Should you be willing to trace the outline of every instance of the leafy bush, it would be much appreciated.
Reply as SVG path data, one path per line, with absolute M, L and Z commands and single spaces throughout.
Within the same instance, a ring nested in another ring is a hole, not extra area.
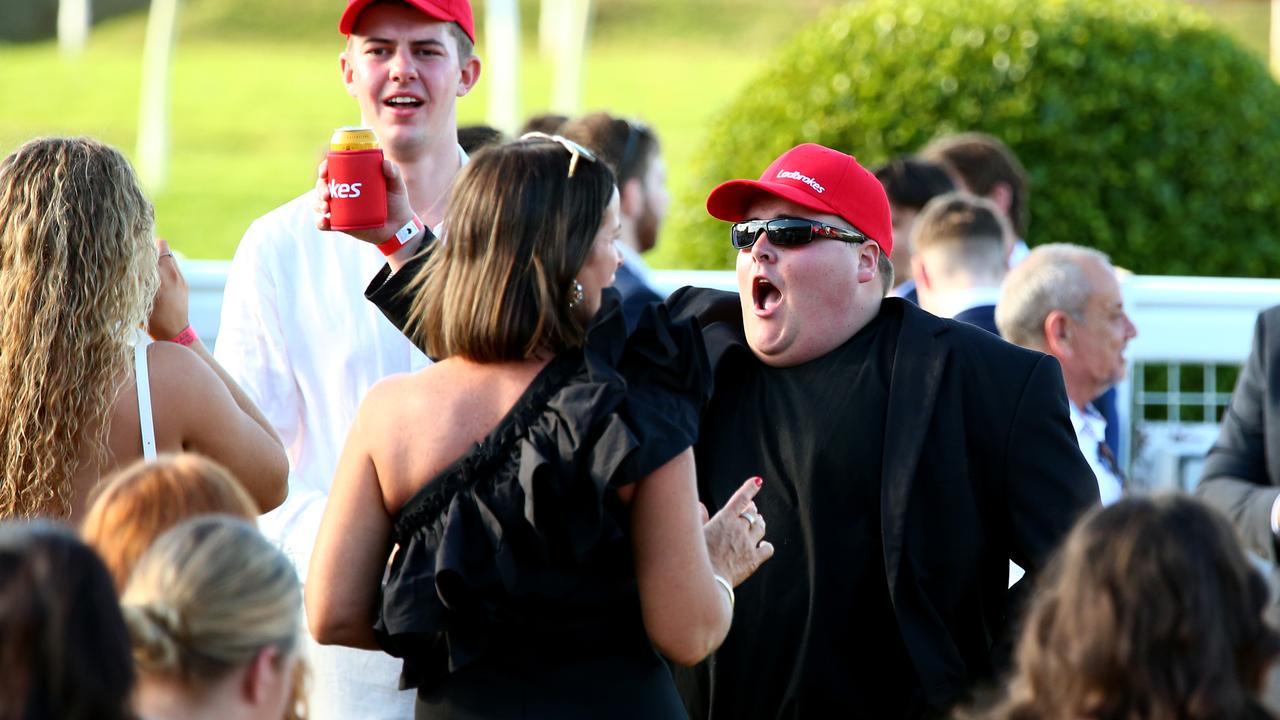
M 705 193 L 722 179 L 757 176 L 775 156 L 799 142 L 817 142 L 852 153 L 870 167 L 896 154 L 913 152 L 937 135 L 976 129 L 1001 137 L 1015 150 L 1032 175 L 1030 243 L 1069 242 L 1091 245 L 1110 253 L 1116 263 L 1143 274 L 1280 275 L 1280 89 L 1259 60 L 1246 53 L 1196 9 L 1158 0 L 869 0 L 833 9 L 783 47 L 713 125 L 695 166 L 697 175 L 674 220 L 665 262 L 697 268 L 722 268 L 732 261 L 725 225 L 705 216 Z

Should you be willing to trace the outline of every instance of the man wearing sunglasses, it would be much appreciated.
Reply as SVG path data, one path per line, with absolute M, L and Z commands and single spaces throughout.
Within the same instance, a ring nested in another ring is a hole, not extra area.
M 995 675 L 1013 611 L 1007 583 L 1010 558 L 1034 576 L 1080 512 L 1099 501 L 1096 483 L 1075 442 L 1057 360 L 1009 344 L 967 323 L 940 319 L 901 299 L 883 297 L 892 284 L 892 232 L 887 198 L 879 182 L 850 156 L 818 145 L 802 145 L 784 154 L 757 180 L 729 180 L 710 193 L 709 213 L 731 223 L 730 240 L 737 253 L 738 294 L 695 288 L 680 289 L 666 302 L 673 315 L 699 317 L 715 372 L 715 389 L 696 449 L 700 495 L 708 507 L 724 506 L 736 478 L 758 475 L 767 479 L 756 501 L 769 520 L 776 556 L 737 590 L 736 616 L 726 641 L 710 661 L 676 674 L 692 717 L 725 720 L 808 717 L 915 718 L 942 714 L 974 685 Z M 414 273 L 394 257 L 370 285 L 366 295 L 402 328 L 408 313 L 402 291 Z M 575 159 L 592 156 L 558 137 Z
M 713 719 L 823 717 L 909 718 L 939 715 L 996 672 L 1012 612 L 1007 580 L 1010 558 L 1034 575 L 1081 511 L 1098 502 L 1098 492 L 1072 432 L 1060 370 L 1055 359 L 1010 345 L 974 326 L 935 317 L 900 299 L 883 297 L 892 284 L 892 228 L 886 195 L 876 178 L 848 155 L 817 145 L 801 145 L 780 156 L 758 180 L 731 180 L 714 189 L 706 202 L 709 213 L 727 222 L 736 258 L 739 295 L 686 287 L 667 302 L 674 314 L 700 317 L 717 375 L 696 451 L 700 495 L 712 509 L 726 503 L 739 477 L 759 474 L 767 481 L 756 502 L 769 519 L 776 557 L 737 590 L 736 616 L 729 636 L 712 660 L 678 674 L 692 717 Z

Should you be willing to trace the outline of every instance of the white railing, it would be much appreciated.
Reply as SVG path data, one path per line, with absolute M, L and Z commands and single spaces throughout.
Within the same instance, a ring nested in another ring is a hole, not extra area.
M 1233 375 L 1249 352 L 1256 315 L 1264 308 L 1280 303 L 1280 280 L 1155 276 L 1128 276 L 1122 285 L 1128 311 L 1140 333 L 1128 348 L 1129 378 L 1118 387 L 1122 427 L 1121 457 L 1135 482 L 1148 487 L 1192 486 L 1202 458 L 1216 436 L 1217 416 L 1230 394 L 1231 384 L 1217 381 L 1219 374 Z M 227 262 L 186 260 L 182 266 L 191 290 L 191 322 L 207 341 L 216 340 Z M 652 279 L 660 292 L 670 292 L 687 284 L 733 290 L 737 284 L 732 271 L 655 270 Z M 1159 369 L 1166 381 L 1161 388 L 1150 388 L 1141 377 L 1152 368 Z M 1186 389 L 1182 383 L 1194 377 L 1194 387 Z M 1152 414 L 1164 416 L 1159 419 L 1142 419 Z

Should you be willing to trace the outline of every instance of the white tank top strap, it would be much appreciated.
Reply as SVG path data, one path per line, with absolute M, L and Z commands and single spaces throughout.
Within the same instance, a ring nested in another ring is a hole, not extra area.
M 151 399 L 147 351 L 149 339 L 140 329 L 136 335 L 134 343 L 134 362 L 143 455 L 144 460 L 152 460 L 156 458 L 157 454 Z

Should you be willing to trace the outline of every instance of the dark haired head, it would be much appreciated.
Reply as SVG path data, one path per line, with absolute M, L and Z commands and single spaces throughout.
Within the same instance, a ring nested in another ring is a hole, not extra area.
M 920 211 L 932 198 L 955 190 L 955 184 L 941 165 L 914 157 L 899 156 L 892 159 L 872 172 L 883 186 L 891 204 L 896 207 Z
M 567 122 L 559 130 L 560 134 L 591 149 L 606 162 L 614 173 L 620 186 L 629 180 L 642 178 L 659 149 L 658 137 L 649 126 L 639 122 L 616 117 L 604 112 L 595 112 Z
M 4 698 L 0 718 L 58 718 L 62 720 L 109 720 L 132 717 L 127 707 L 134 677 L 128 636 L 109 572 L 92 550 L 67 529 L 47 522 L 12 522 L 0 524 L 0 698 Z
M 531 132 L 540 132 L 548 134 L 556 134 L 569 119 L 566 115 L 549 112 L 531 116 L 527 119 L 516 136 L 522 136 Z
M 1007 195 L 1008 218 L 1021 237 L 1026 235 L 1028 225 L 1029 181 L 1026 171 L 1013 151 L 999 139 L 985 133 L 969 132 L 939 138 L 928 144 L 920 153 L 921 157 L 941 164 L 956 176 L 969 192 L 990 198 L 998 188 L 1003 188 Z
M 483 148 L 504 143 L 508 140 L 502 131 L 487 125 L 470 125 L 457 128 L 458 143 L 468 155 L 474 154 Z
M 1036 590 L 1018 648 L 1017 668 L 1008 699 L 996 715 L 1008 718 L 1079 718 L 1222 719 L 1263 717 L 1256 699 L 1266 670 L 1280 648 L 1280 637 L 1263 623 L 1262 614 L 1269 593 L 1264 579 L 1249 564 L 1226 520 L 1198 501 L 1180 494 L 1155 497 L 1131 497 L 1087 515 L 1070 535 Z
M 456 355 L 477 362 L 524 360 L 541 351 L 557 352 L 583 343 L 587 325 L 572 308 L 573 283 L 589 254 L 615 191 L 613 174 L 604 163 L 580 155 L 570 178 L 571 153 L 564 145 L 548 139 L 515 142 L 485 149 L 460 172 L 450 192 L 444 242 L 432 244 L 428 260 L 412 285 L 411 332 L 432 357 L 443 358 Z

